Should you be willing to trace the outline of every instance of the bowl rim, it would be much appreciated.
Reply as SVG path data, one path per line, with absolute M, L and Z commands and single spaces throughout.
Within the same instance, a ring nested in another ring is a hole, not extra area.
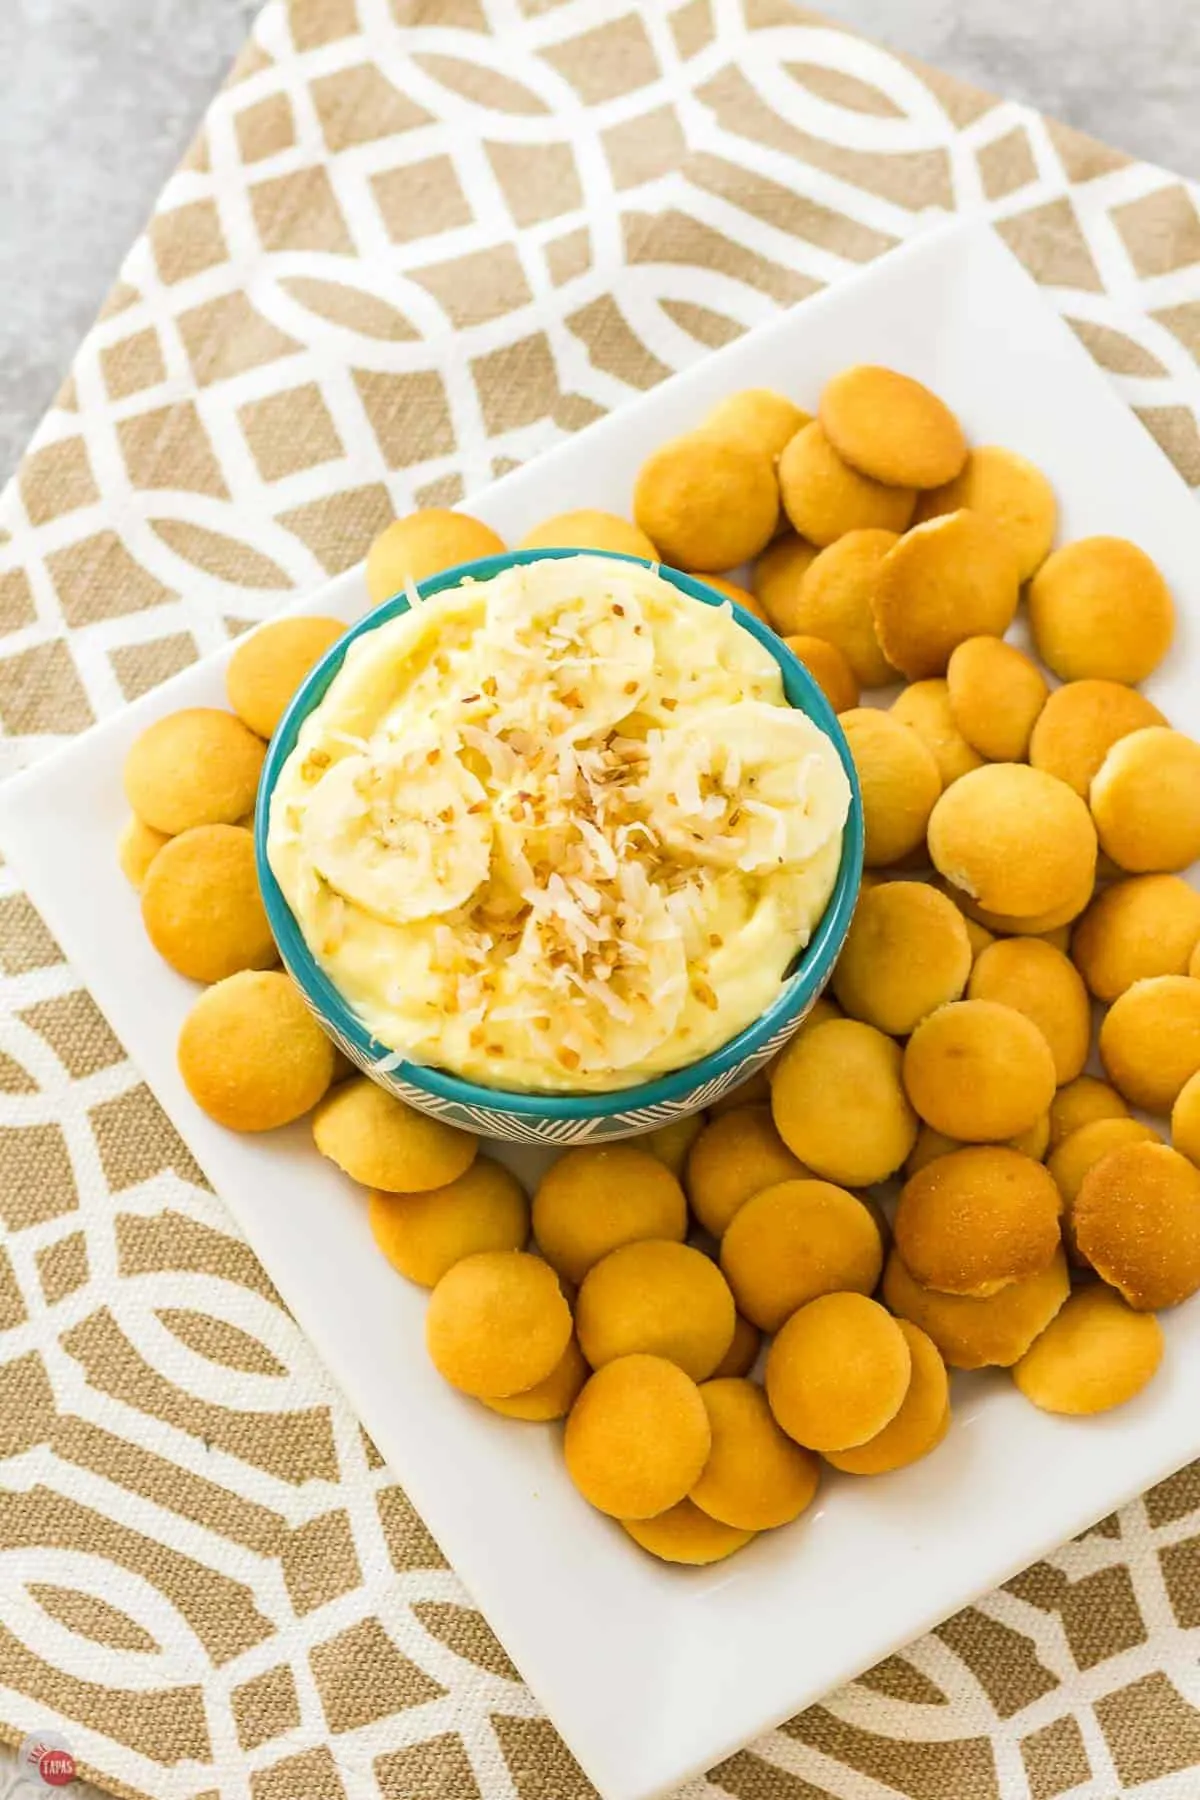
M 308 673 L 288 705 L 267 747 L 255 812 L 255 847 L 258 876 L 269 923 L 285 966 L 314 1010 L 369 1066 L 439 1100 L 529 1119 L 579 1120 L 596 1119 L 676 1102 L 752 1057 L 793 1020 L 797 1023 L 825 984 L 849 927 L 859 891 L 863 864 L 864 836 L 861 791 L 849 746 L 832 707 L 814 678 L 771 627 L 700 577 L 628 553 L 563 547 L 512 550 L 452 566 L 415 584 L 421 600 L 471 581 L 483 582 L 516 565 L 581 555 L 600 556 L 650 569 L 691 598 L 715 607 L 730 606 L 738 623 L 763 645 L 780 667 L 787 702 L 817 723 L 833 742 L 849 781 L 851 796 L 837 876 L 825 910 L 771 1005 L 739 1033 L 699 1060 L 630 1087 L 575 1094 L 540 1093 L 482 1086 L 430 1064 L 414 1063 L 374 1037 L 317 962 L 270 866 L 267 850 L 271 803 L 280 771 L 293 750 L 304 721 L 325 697 L 352 642 L 411 609 L 406 590 L 370 609 L 344 632 Z

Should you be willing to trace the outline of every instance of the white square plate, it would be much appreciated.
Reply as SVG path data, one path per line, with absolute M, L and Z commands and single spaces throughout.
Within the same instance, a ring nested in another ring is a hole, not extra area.
M 13 784 L 0 797 L 0 834 L 34 900 L 429 1526 L 605 1800 L 651 1800 L 803 1707 L 1200 1453 L 1200 1306 L 1168 1316 L 1166 1368 L 1146 1395 L 1111 1416 L 1076 1424 L 1030 1408 L 1002 1376 L 964 1383 L 951 1435 L 928 1462 L 873 1483 L 833 1477 L 807 1518 L 706 1572 L 657 1565 L 575 1495 L 564 1473 L 555 1428 L 514 1425 L 455 1395 L 433 1374 L 422 1345 L 424 1295 L 395 1275 L 371 1243 L 363 1197 L 314 1153 L 304 1124 L 261 1141 L 225 1133 L 197 1112 L 175 1071 L 175 1037 L 196 990 L 155 957 L 113 851 L 125 813 L 120 772 L 127 746 L 152 718 L 184 705 L 223 704 L 224 653 L 180 675 Z M 886 362 L 925 380 L 956 410 L 973 442 L 999 442 L 1025 453 L 1051 476 L 1061 503 L 1060 539 L 1111 531 L 1135 539 L 1161 564 L 1181 607 L 1179 643 L 1149 689 L 1179 726 L 1200 731 L 1200 511 L 1178 476 L 991 231 L 975 225 L 935 231 L 781 316 L 480 494 L 469 505 L 511 542 L 543 516 L 586 504 L 628 513 L 634 470 L 650 445 L 695 423 L 720 396 L 747 385 L 780 386 L 811 408 L 826 376 L 854 361 Z M 367 604 L 360 572 L 352 572 L 295 608 L 357 617 Z

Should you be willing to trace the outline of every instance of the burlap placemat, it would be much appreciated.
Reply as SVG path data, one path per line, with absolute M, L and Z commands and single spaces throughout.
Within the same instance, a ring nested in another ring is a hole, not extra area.
M 10 769 L 44 753 L 326 575 L 353 564 L 392 511 L 462 495 L 903 238 L 930 206 L 990 216 L 1191 483 L 1200 483 L 1200 209 L 1185 182 L 770 0 L 687 0 L 677 7 L 594 0 L 271 0 L 0 505 L 0 753 Z M 591 1791 L 313 1356 L 26 899 L 0 869 L 0 1474 L 0 1732 L 58 1728 L 85 1769 L 115 1793 L 187 1800 L 578 1800 Z M 687 1789 L 688 1799 L 1108 1800 L 1128 1790 L 1167 1800 L 1200 1793 L 1200 1467 L 1189 1470 Z

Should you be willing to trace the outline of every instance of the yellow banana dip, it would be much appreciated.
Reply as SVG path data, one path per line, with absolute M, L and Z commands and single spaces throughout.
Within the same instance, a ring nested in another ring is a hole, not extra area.
M 497 1088 L 564 1093 L 624 1088 L 692 1062 L 717 1048 L 763 1013 L 825 908 L 835 881 L 851 792 L 833 743 L 808 717 L 786 705 L 778 664 L 725 606 L 708 607 L 640 565 L 582 555 L 531 562 L 435 596 L 355 640 L 324 699 L 307 718 L 272 795 L 267 853 L 276 878 L 318 963 L 377 1040 L 412 1059 Z

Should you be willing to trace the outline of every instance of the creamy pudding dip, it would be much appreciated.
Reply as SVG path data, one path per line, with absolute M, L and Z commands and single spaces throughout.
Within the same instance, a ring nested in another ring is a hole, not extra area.
M 273 871 L 314 956 L 370 1032 L 393 1050 L 486 1086 L 539 1092 L 583 1092 L 628 1087 L 706 1056 L 762 1014 L 824 910 L 835 882 L 851 792 L 834 745 L 817 726 L 786 703 L 778 664 L 731 612 L 694 600 L 642 565 L 583 555 L 530 562 L 438 595 L 356 639 L 323 700 L 307 718 L 272 795 L 267 851 Z

